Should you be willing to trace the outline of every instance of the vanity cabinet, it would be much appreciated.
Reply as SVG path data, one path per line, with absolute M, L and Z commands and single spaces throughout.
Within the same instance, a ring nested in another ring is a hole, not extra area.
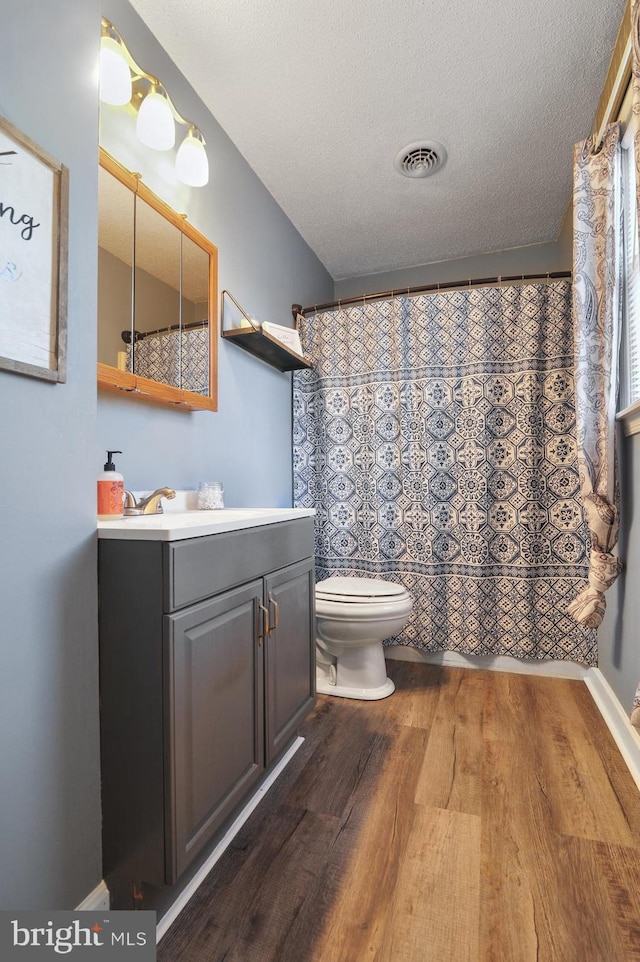
M 141 881 L 157 886 L 174 884 L 254 790 L 295 736 L 298 726 L 315 699 L 313 521 L 304 518 L 224 533 L 169 542 L 100 539 L 99 546 L 101 742 L 102 746 L 104 871 L 111 888 L 121 891 Z

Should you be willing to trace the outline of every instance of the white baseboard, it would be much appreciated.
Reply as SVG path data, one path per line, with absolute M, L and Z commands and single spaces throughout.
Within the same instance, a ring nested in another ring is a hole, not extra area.
M 631 724 L 630 719 L 611 687 L 600 670 L 592 667 L 588 672 L 585 681 L 590 692 L 605 721 L 636 784 L 640 790 L 640 734 Z
M 75 911 L 108 911 L 110 907 L 110 894 L 104 880 L 99 883 L 89 895 L 76 907 Z
M 156 945 L 160 941 L 182 910 L 228 847 L 231 842 L 277 778 L 303 743 L 305 738 L 298 737 L 292 745 L 239 814 L 213 851 L 156 926 Z
M 409 646 L 389 645 L 384 648 L 385 657 L 389 659 L 434 664 L 450 667 L 479 669 L 585 680 L 590 669 L 573 662 L 552 660 L 530 660 L 518 659 L 508 656 L 480 656 L 466 655 L 451 651 L 437 652 L 427 652 Z

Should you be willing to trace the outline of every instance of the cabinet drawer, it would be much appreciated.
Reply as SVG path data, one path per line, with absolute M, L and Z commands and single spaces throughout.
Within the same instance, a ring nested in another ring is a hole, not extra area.
M 313 555 L 313 518 L 295 520 L 172 543 L 168 545 L 165 572 L 165 597 L 167 601 L 167 611 L 173 611 L 264 575 L 275 569 L 283 567 Z

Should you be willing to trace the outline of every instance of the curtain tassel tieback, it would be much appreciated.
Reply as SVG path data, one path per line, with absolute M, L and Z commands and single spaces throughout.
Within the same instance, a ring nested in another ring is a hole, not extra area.
M 568 605 L 567 610 L 577 623 L 590 628 L 597 628 L 602 622 L 606 608 L 605 592 L 615 581 L 621 572 L 623 567 L 621 560 L 617 556 L 592 548 L 590 556 L 590 569 L 587 587 Z
M 640 683 L 636 690 L 630 719 L 633 726 L 640 729 Z

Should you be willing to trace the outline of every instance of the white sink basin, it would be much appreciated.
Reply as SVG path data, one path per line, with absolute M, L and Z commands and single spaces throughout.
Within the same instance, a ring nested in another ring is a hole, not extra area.
M 174 511 L 166 510 L 163 514 L 130 516 L 114 521 L 98 521 L 98 534 L 100 538 L 109 538 L 133 540 L 179 540 L 300 518 L 312 516 L 316 511 L 309 509 L 279 508 L 225 508 L 227 509 Z
M 165 523 L 191 525 L 224 523 L 231 521 L 250 519 L 278 512 L 282 509 L 227 508 L 229 509 L 174 511 L 167 510 L 159 514 L 126 516 L 121 520 L 128 523 L 157 524 L 161 525 Z

